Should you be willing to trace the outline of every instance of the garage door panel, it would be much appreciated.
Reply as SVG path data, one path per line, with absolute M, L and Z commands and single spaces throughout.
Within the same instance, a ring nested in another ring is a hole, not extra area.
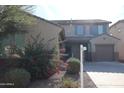
M 96 45 L 96 60 L 99 61 L 113 61 L 114 59 L 114 46 L 112 45 Z

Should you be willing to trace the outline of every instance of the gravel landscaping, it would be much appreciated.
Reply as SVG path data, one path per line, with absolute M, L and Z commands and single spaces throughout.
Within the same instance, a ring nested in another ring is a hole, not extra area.
M 57 73 L 53 75 L 53 76 L 46 80 L 38 80 L 34 82 L 31 83 L 29 87 L 30 88 L 61 88 L 62 86 L 62 82 L 61 84 L 62 77 L 70 77 L 74 79 L 80 84 L 80 80 L 79 76 L 75 75 L 77 76 L 69 75 L 70 76 L 66 75 L 65 74 L 66 71 L 60 71 L 60 73 Z M 84 78 L 83 76 L 84 80 L 84 88 L 98 88 L 96 86 L 89 76 L 85 71 L 83 74 Z M 80 89 L 80 86 L 79 87 Z
M 48 79 L 42 80 L 38 80 L 31 83 L 30 84 L 29 88 L 80 88 L 80 77 L 79 73 L 80 69 L 79 66 L 80 68 L 80 63 L 78 59 L 74 58 L 70 58 L 68 61 L 68 64 L 63 63 L 63 61 L 60 65 L 59 63 L 60 66 L 58 71 L 56 72 L 58 73 L 56 73 Z M 64 68 L 63 66 L 64 64 Z M 65 69 L 62 69 L 63 68 Z
M 72 82 L 77 82 L 78 84 L 78 88 L 80 88 L 80 80 L 79 75 L 68 75 L 64 74 L 67 72 L 65 71 L 60 71 L 60 72 L 53 75 L 53 76 L 46 80 L 38 80 L 34 82 L 31 83 L 29 87 L 30 88 L 63 88 L 62 85 L 62 79 L 63 77 L 68 78 L 73 78 L 71 79 L 75 81 Z
M 65 72 L 66 71 L 60 71 L 60 72 L 53 75 L 53 76 L 46 80 L 38 80 L 32 83 L 29 87 L 30 88 L 57 88 L 61 87 L 61 86 L 60 82 L 62 77 L 64 76 Z

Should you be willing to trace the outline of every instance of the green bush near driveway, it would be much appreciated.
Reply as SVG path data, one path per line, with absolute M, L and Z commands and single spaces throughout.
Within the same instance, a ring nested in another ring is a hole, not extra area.
M 68 64 L 67 69 L 67 73 L 70 74 L 79 74 L 80 68 L 80 61 L 78 59 L 74 58 L 69 58 L 67 61 Z

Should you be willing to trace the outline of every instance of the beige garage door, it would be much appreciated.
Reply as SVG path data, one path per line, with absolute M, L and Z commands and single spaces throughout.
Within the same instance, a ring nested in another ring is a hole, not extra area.
M 114 45 L 96 45 L 96 61 L 113 61 L 114 59 Z

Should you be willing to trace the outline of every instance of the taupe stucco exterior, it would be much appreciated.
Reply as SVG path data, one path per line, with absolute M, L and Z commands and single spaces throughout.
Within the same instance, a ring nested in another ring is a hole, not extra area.
M 37 38 L 35 37 L 40 37 L 37 39 L 42 40 L 43 38 L 43 42 L 46 46 L 46 49 L 50 49 L 55 48 L 55 49 L 57 53 L 57 57 L 59 60 L 60 54 L 60 45 L 59 47 L 60 43 L 59 41 L 60 39 L 60 34 L 63 30 L 63 28 L 56 24 L 51 22 L 44 19 L 31 14 L 26 14 L 32 17 L 33 19 L 34 17 L 34 23 L 29 26 L 30 25 L 26 26 L 25 27 L 25 33 L 22 34 L 21 32 L 19 33 L 17 33 L 17 37 L 15 33 L 15 37 L 14 35 L 10 35 L 10 37 L 4 39 L 6 40 L 2 41 L 6 43 L 5 46 L 8 45 L 15 45 L 19 48 L 22 48 L 23 49 L 25 45 L 33 40 L 32 37 Z M 18 38 L 19 39 L 21 39 L 18 41 L 22 41 L 18 43 L 21 43 L 21 46 L 16 43 Z M 6 42 L 7 41 L 9 42 Z M 10 42 L 11 41 L 13 42 Z
M 52 24 L 52 23 L 47 21 L 43 19 L 38 18 L 34 18 L 36 19 L 36 23 L 32 25 L 27 28 L 27 33 L 25 35 L 25 44 L 29 42 L 29 41 L 32 42 L 32 38 L 30 37 L 34 36 L 32 37 L 37 37 L 39 35 L 40 38 L 38 39 L 44 39 L 43 42 L 46 46 L 47 44 L 46 48 L 48 49 L 55 48 L 59 59 L 59 37 L 60 33 L 62 30 L 62 28 L 56 25 Z
M 118 43 L 117 49 L 119 53 L 119 59 L 120 61 L 124 61 L 124 20 L 121 20 L 117 22 L 111 26 L 108 33 L 113 36 L 119 38 L 120 40 Z
M 110 45 L 113 46 L 113 53 L 115 54 L 112 54 L 113 56 L 112 62 L 114 60 L 118 60 L 118 55 L 117 44 L 119 40 L 119 39 L 116 38 L 108 35 L 106 34 L 102 34 L 104 35 L 101 35 L 97 37 L 90 40 L 91 46 L 91 57 L 92 61 L 96 61 L 97 59 L 96 55 L 97 57 L 98 55 L 96 53 L 96 47 L 100 45 L 103 46 L 103 51 L 99 52 L 99 55 L 104 52 L 107 52 L 105 51 L 104 51 L 104 47 L 106 48 L 108 48 L 104 46 L 110 46 Z M 104 56 L 108 55 L 107 54 L 108 53 L 103 53 L 106 55 L 102 55 Z M 105 59 L 104 61 L 106 61 Z
M 117 44 L 119 40 L 118 38 L 111 36 L 107 34 L 109 29 L 109 25 L 111 22 L 103 20 L 56 20 L 52 22 L 54 22 L 59 24 L 64 28 L 65 32 L 66 46 L 68 47 L 65 49 L 70 50 L 66 52 L 70 54 L 69 55 L 80 59 L 80 44 L 82 44 L 88 49 L 84 51 L 84 60 L 87 61 L 96 61 L 101 53 L 103 48 L 104 55 L 101 55 L 102 62 L 103 61 L 111 61 L 118 60 L 118 55 Z M 82 30 L 80 32 L 82 31 L 82 33 L 77 34 L 77 28 L 79 25 Z M 108 52 L 107 54 L 105 53 Z M 100 49 L 100 53 L 99 51 Z

